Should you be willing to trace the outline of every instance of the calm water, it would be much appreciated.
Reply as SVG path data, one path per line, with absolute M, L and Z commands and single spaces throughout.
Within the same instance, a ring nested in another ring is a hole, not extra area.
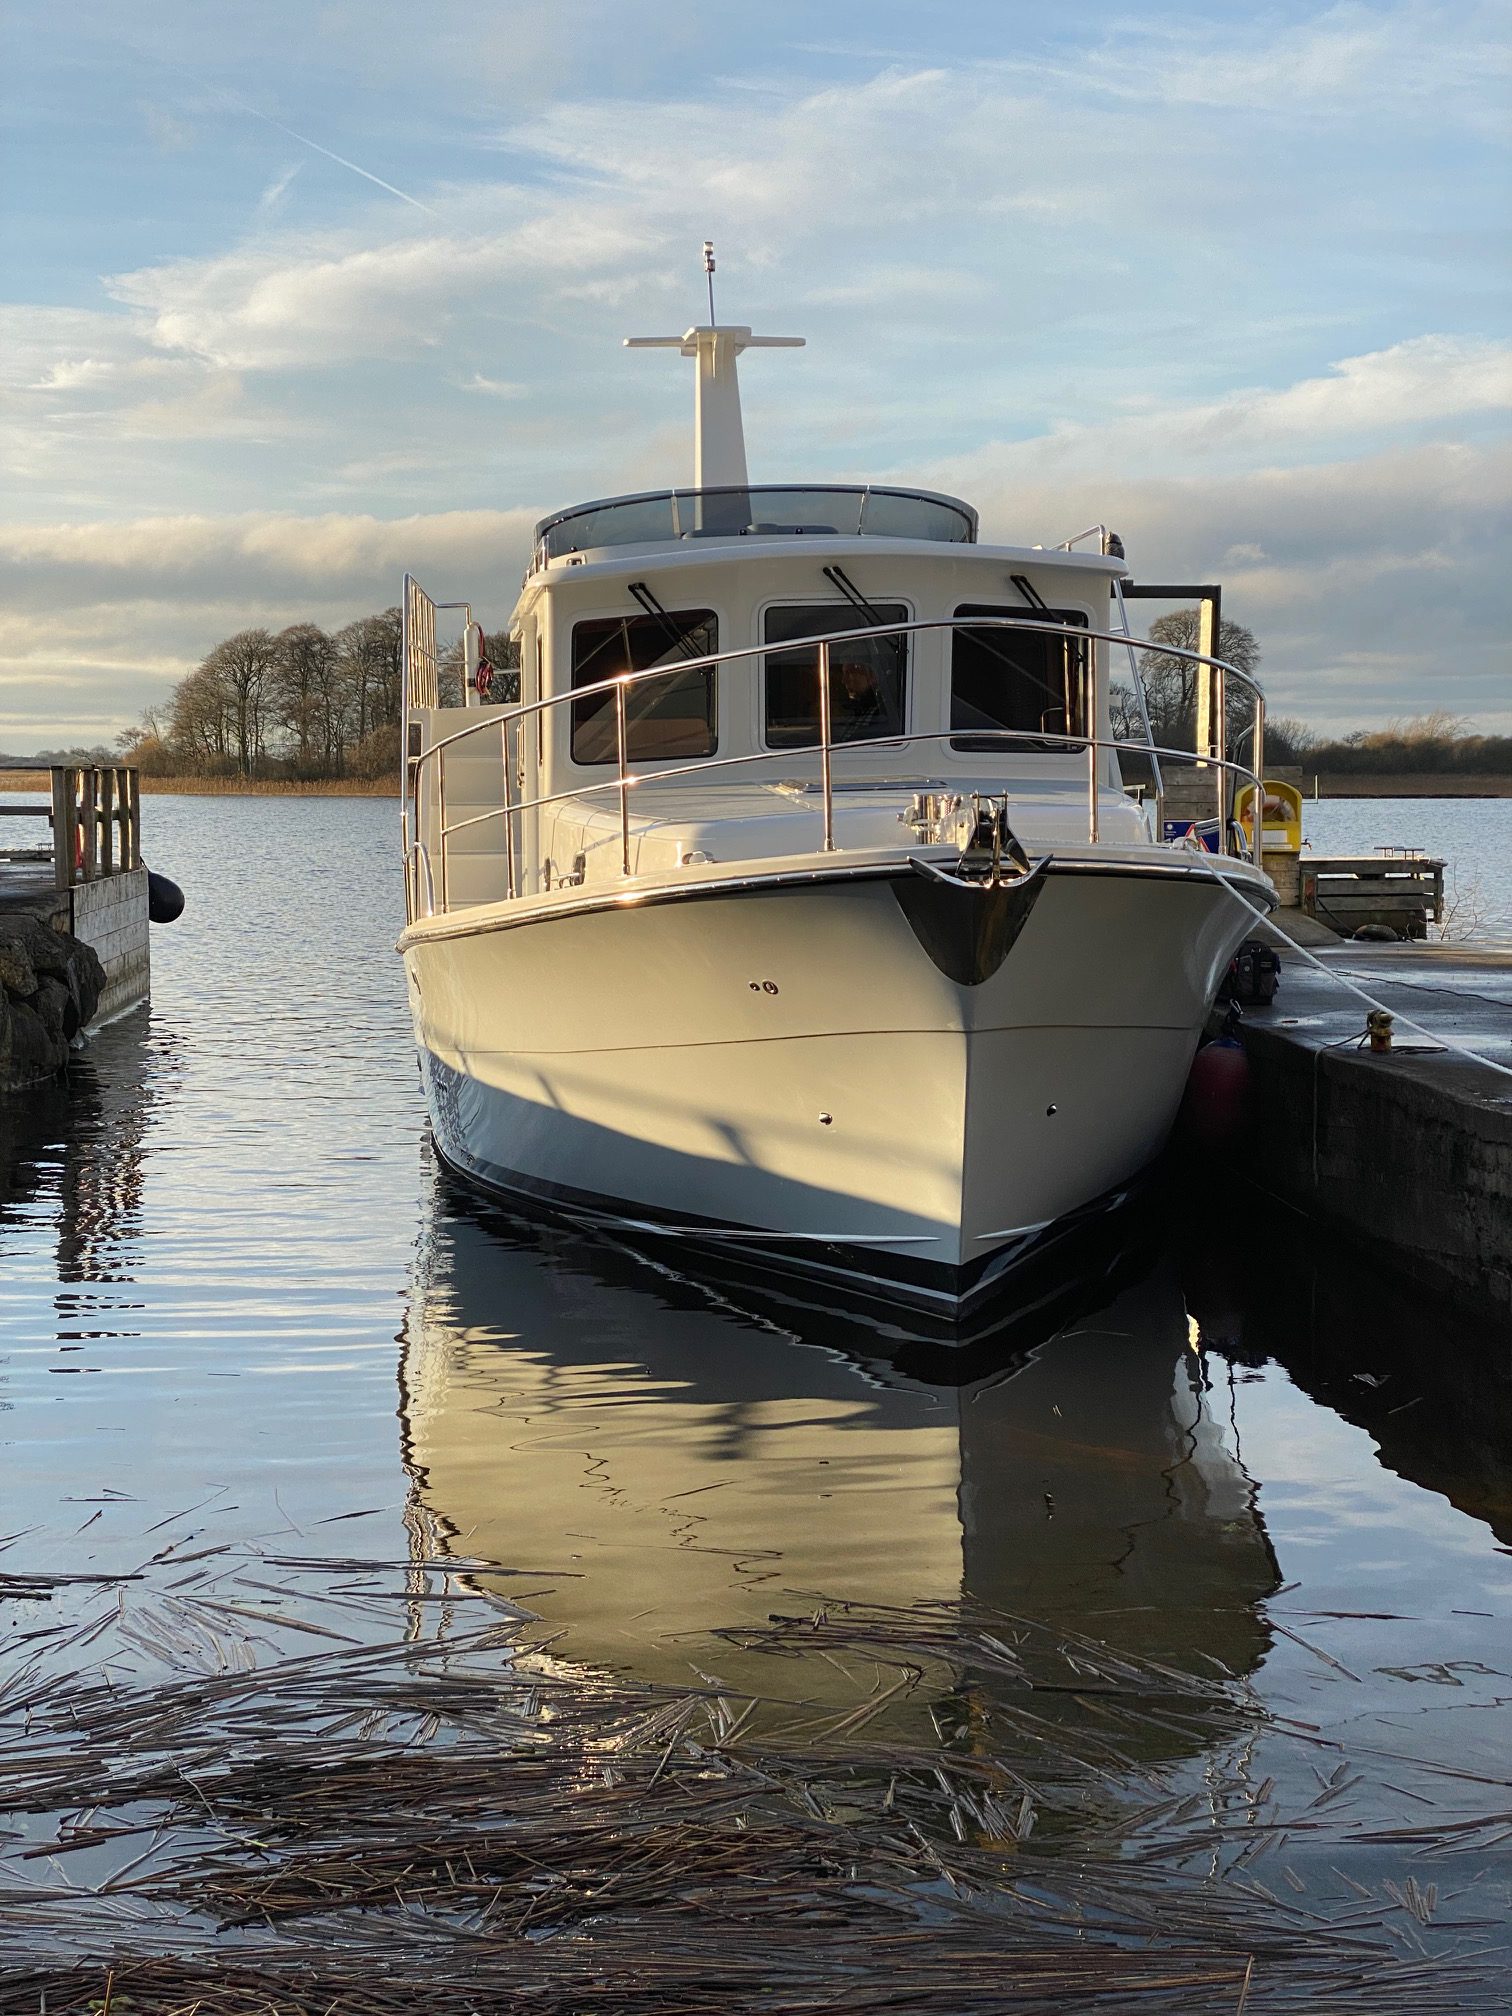
M 217 1593 L 262 1618 L 243 1657 L 264 1661 L 312 1647 L 277 1619 L 301 1615 L 298 1577 L 248 1571 L 248 1556 L 465 1557 L 475 1579 L 560 1626 L 559 1656 L 663 1681 L 762 1679 L 703 1635 L 823 1596 L 901 1603 L 962 1592 L 1193 1670 L 1223 1669 L 1312 1733 L 1247 1739 L 1288 1809 L 1309 1814 L 1342 1757 L 1351 1772 L 1287 1848 L 1321 1910 L 1346 1908 L 1337 1866 L 1372 1884 L 1417 1865 L 1391 1830 L 1431 1820 L 1466 1824 L 1429 1873 L 1494 1917 L 1506 1905 L 1512 1510 L 1512 1400 L 1505 1347 L 1361 1272 L 1319 1262 L 1300 1230 L 1168 1213 L 1168 1229 L 1011 1344 L 942 1365 L 835 1321 L 801 1323 L 569 1232 L 529 1232 L 466 1202 L 438 1178 L 427 1143 L 394 940 L 399 921 L 392 809 L 367 801 L 150 800 L 146 850 L 188 889 L 186 920 L 155 935 L 153 1008 L 98 1035 L 65 1091 L 8 1113 L 0 1174 L 0 1571 L 82 1576 L 151 1567 L 141 1585 L 60 1584 L 48 1600 L 0 1600 L 0 1672 L 64 1614 L 127 1626 L 168 1568 L 212 1545 L 245 1543 Z M 1438 844 L 1428 813 L 1467 833 L 1504 832 L 1512 805 L 1417 807 L 1393 823 L 1379 804 L 1309 807 L 1319 844 L 1368 836 Z M 150 1674 L 161 1647 L 145 1627 L 104 1640 L 119 1671 Z M 1214 1760 L 1174 1736 L 1167 1764 L 1199 1785 Z
M 1512 942 L 1512 798 L 1493 799 L 1336 799 L 1304 802 L 1304 838 L 1319 852 L 1369 854 L 1379 846 L 1414 847 L 1446 861 L 1446 903 L 1450 936 Z

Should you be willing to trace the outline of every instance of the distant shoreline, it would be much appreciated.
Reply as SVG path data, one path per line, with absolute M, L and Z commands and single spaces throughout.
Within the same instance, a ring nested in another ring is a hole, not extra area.
M 1305 799 L 1320 798 L 1512 798 L 1512 775 L 1462 775 L 1426 773 L 1313 775 L 1304 771 L 1300 785 Z M 389 779 L 288 780 L 211 777 L 169 777 L 143 774 L 141 781 L 143 795 L 397 798 L 397 783 Z M 0 769 L 0 792 L 47 792 L 51 786 L 47 770 Z
M 1461 775 L 1428 773 L 1315 775 L 1304 770 L 1301 787 L 1305 799 L 1313 798 L 1315 785 L 1318 799 L 1345 798 L 1512 798 L 1512 775 Z
M 142 795 L 398 798 L 396 779 L 347 779 L 313 780 L 257 779 L 214 777 L 168 777 L 145 774 L 141 776 Z M 50 789 L 50 773 L 44 769 L 6 769 L 0 769 L 0 791 L 47 793 Z

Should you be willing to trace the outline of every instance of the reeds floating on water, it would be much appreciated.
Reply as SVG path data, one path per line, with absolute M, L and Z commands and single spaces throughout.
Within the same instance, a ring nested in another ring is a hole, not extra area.
M 278 2016 L 451 2016 L 473 2011 L 758 2012 L 1232 2011 L 1443 2011 L 1484 2006 L 1482 1964 L 1443 1953 L 1448 1900 L 1405 1870 L 1376 1888 L 1349 1880 L 1326 1906 L 1288 1860 L 1270 1884 L 1250 1874 L 1259 1847 L 1329 1825 L 1352 1784 L 1342 1767 L 1285 1823 L 1243 1759 L 1275 1727 L 1239 1684 L 1162 1665 L 1040 1622 L 940 1603 L 893 1611 L 828 1603 L 714 1639 L 772 1665 L 771 1691 L 661 1688 L 560 1661 L 538 1620 L 495 1598 L 496 1616 L 464 1630 L 451 1610 L 415 1609 L 404 1637 L 350 1642 L 372 1626 L 371 1598 L 424 1594 L 411 1564 L 204 1551 L 192 1576 L 55 1629 L 0 1690 L 0 2016 L 92 2009 Z M 121 1642 L 167 1669 L 149 1681 L 72 1657 L 113 1619 Z M 805 1680 L 818 1665 L 849 1680 L 855 1699 L 822 1707 Z M 290 1627 L 303 1647 L 255 1665 L 264 1633 Z

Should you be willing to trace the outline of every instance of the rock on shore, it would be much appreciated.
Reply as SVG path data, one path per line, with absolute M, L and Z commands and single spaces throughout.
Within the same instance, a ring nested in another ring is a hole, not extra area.
M 0 916 L 0 1090 L 50 1079 L 66 1064 L 73 1038 L 91 1021 L 107 982 L 104 968 L 92 947 L 30 913 Z

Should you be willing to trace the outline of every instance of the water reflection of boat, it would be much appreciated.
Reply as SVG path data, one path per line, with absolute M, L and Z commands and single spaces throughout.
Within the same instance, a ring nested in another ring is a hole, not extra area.
M 894 1605 L 967 1594 L 1161 1657 L 1251 1671 L 1270 1642 L 1257 1606 L 1277 1582 L 1274 1559 L 1225 1424 L 1208 1402 L 1174 1276 L 1162 1269 L 986 1376 L 948 1387 L 901 1376 L 885 1359 L 836 1348 L 816 1325 L 800 1332 L 572 1234 L 542 1239 L 439 1206 L 424 1242 L 404 1341 L 401 1411 L 415 1525 L 430 1550 L 497 1567 L 468 1572 L 478 1585 L 529 1603 L 563 1632 L 558 1653 L 680 1685 L 709 1663 L 709 1629 L 754 1622 L 818 1595 Z M 721 1647 L 717 1671 L 733 1685 L 773 1684 L 769 1661 L 758 1675 Z

